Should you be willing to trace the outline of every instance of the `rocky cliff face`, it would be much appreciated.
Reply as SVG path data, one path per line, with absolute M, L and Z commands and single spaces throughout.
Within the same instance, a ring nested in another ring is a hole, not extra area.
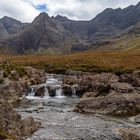
M 12 18 L 8 17 L 4 16 L 6 17 L 4 17 L 1 19 L 0 20 L 0 37 L 6 37 L 6 36 L 14 34 L 19 32 L 25 28 L 26 28 L 28 24 L 26 24 Z
M 140 33 L 136 31 L 138 28 L 138 22 L 140 22 L 140 2 L 134 6 L 130 6 L 124 9 L 119 8 L 117 9 L 113 9 L 109 8 L 105 10 L 90 21 L 74 21 L 62 16 L 50 17 L 46 13 L 42 13 L 28 26 L 22 23 L 11 18 L 5 17 L 0 20 L 0 36 L 5 38 L 0 40 L 0 48 L 1 52 L 4 52 L 6 47 L 7 52 L 12 52 L 17 54 L 50 53 L 64 53 L 74 51 L 82 51 L 93 48 L 97 48 L 104 43 L 109 42 L 112 38 L 120 36 L 126 32 L 129 36 L 129 33 L 135 32 Z

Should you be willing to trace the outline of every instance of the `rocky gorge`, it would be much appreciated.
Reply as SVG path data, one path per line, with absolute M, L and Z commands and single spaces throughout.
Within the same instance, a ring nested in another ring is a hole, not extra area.
M 140 138 L 139 132 L 140 128 L 140 71 L 135 71 L 129 74 L 101 73 L 92 73 L 76 71 L 69 71 L 64 74 L 51 74 L 47 73 L 42 69 L 38 69 L 30 66 L 22 67 L 13 67 L 8 61 L 1 60 L 0 63 L 1 68 L 0 73 L 0 108 L 1 106 L 0 115 L 0 139 L 22 139 L 33 140 L 68 139 L 101 140 L 139 140 Z

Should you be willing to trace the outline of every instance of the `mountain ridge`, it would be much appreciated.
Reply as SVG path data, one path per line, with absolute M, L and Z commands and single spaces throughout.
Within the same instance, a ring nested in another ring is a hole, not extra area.
M 5 46 L 17 54 L 26 54 L 51 53 L 49 52 L 56 53 L 66 53 L 78 51 L 83 51 L 100 47 L 103 44 L 108 43 L 116 37 L 120 37 L 133 31 L 138 29 L 134 28 L 140 21 L 140 1 L 136 6 L 132 5 L 128 7 L 123 9 L 119 8 L 116 9 L 108 8 L 94 18 L 88 21 L 75 21 L 67 18 L 67 17 L 59 15 L 55 17 L 51 17 L 46 13 L 42 13 L 37 16 L 31 24 L 25 24 L 11 18 L 7 17 L 0 19 L 0 34 L 1 32 L 0 46 Z M 9 28 L 4 28 L 7 23 L 12 25 L 7 27 Z M 5 24 L 4 19 L 6 18 L 6 22 Z M 4 35 L 4 31 L 6 32 Z

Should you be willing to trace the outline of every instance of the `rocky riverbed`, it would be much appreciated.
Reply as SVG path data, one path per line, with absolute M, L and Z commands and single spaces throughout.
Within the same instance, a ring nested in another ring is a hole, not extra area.
M 132 73 L 128 74 L 104 73 L 91 73 L 72 71 L 68 71 L 65 75 L 49 74 L 41 69 L 36 69 L 32 67 L 14 68 L 10 63 L 1 61 L 0 80 L 0 124 L 1 122 L 0 130 L 0 139 L 14 139 L 21 140 L 25 139 L 30 140 L 51 140 L 60 139 L 91 140 L 122 140 L 139 140 L 140 138 L 139 132 L 140 128 L 140 71 L 136 71 Z
M 125 118 L 120 119 L 118 118 L 95 114 L 83 114 L 72 112 L 71 109 L 72 109 L 74 104 L 76 104 L 79 100 L 79 98 L 74 98 L 66 97 L 64 98 L 54 98 L 44 99 L 39 98 L 35 100 L 32 100 L 30 104 L 20 108 L 16 109 L 21 115 L 24 118 L 31 116 L 42 123 L 42 128 L 35 132 L 31 137 L 27 138 L 27 140 L 62 140 L 66 139 L 67 140 L 71 139 L 78 140 L 121 140 L 121 138 L 117 133 L 117 129 L 120 128 L 138 127 L 140 125 L 133 123 L 127 119 Z

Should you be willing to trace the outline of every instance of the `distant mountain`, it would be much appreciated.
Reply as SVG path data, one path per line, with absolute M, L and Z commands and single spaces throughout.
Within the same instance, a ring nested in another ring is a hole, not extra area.
M 9 49 L 13 48 L 15 52 L 16 53 L 20 54 L 37 53 L 47 53 L 47 51 L 56 50 L 56 53 L 62 52 L 66 50 L 67 52 L 69 49 L 69 48 L 71 45 L 76 39 L 69 31 L 65 30 L 63 26 L 50 17 L 46 13 L 42 13 L 37 17 L 36 17 L 34 21 L 24 30 L 16 34 L 6 38 L 6 39 L 1 40 L 1 43 L 5 45 L 5 46 L 9 46 Z M 50 49 L 52 50 L 49 50 Z
M 127 40 L 126 43 L 131 44 L 127 42 L 133 35 L 133 38 L 140 36 L 140 2 L 138 4 L 134 6 L 132 5 L 124 9 L 119 8 L 117 9 L 113 9 L 109 8 L 105 10 L 99 14 L 93 19 L 89 21 L 77 21 L 71 20 L 66 17 L 59 15 L 55 17 L 49 17 L 49 15 L 45 13 L 41 13 L 31 24 L 27 25 L 11 18 L 5 17 L 0 20 L 0 34 L 2 38 L 0 41 L 0 49 L 5 51 L 5 47 L 8 52 L 12 52 L 18 54 L 30 54 L 39 53 L 44 54 L 49 53 L 53 54 L 54 53 L 67 53 L 75 51 L 84 51 L 90 49 L 122 49 L 130 47 L 124 43 L 126 45 L 119 47 L 118 44 L 120 43 L 115 43 L 115 46 L 112 46 L 113 43 L 122 40 L 123 37 Z
M 6 16 L 1 19 L 0 20 L 0 38 L 3 37 L 5 37 L 19 32 L 25 28 L 27 28 L 25 27 L 29 24 L 26 24 L 12 18 Z

